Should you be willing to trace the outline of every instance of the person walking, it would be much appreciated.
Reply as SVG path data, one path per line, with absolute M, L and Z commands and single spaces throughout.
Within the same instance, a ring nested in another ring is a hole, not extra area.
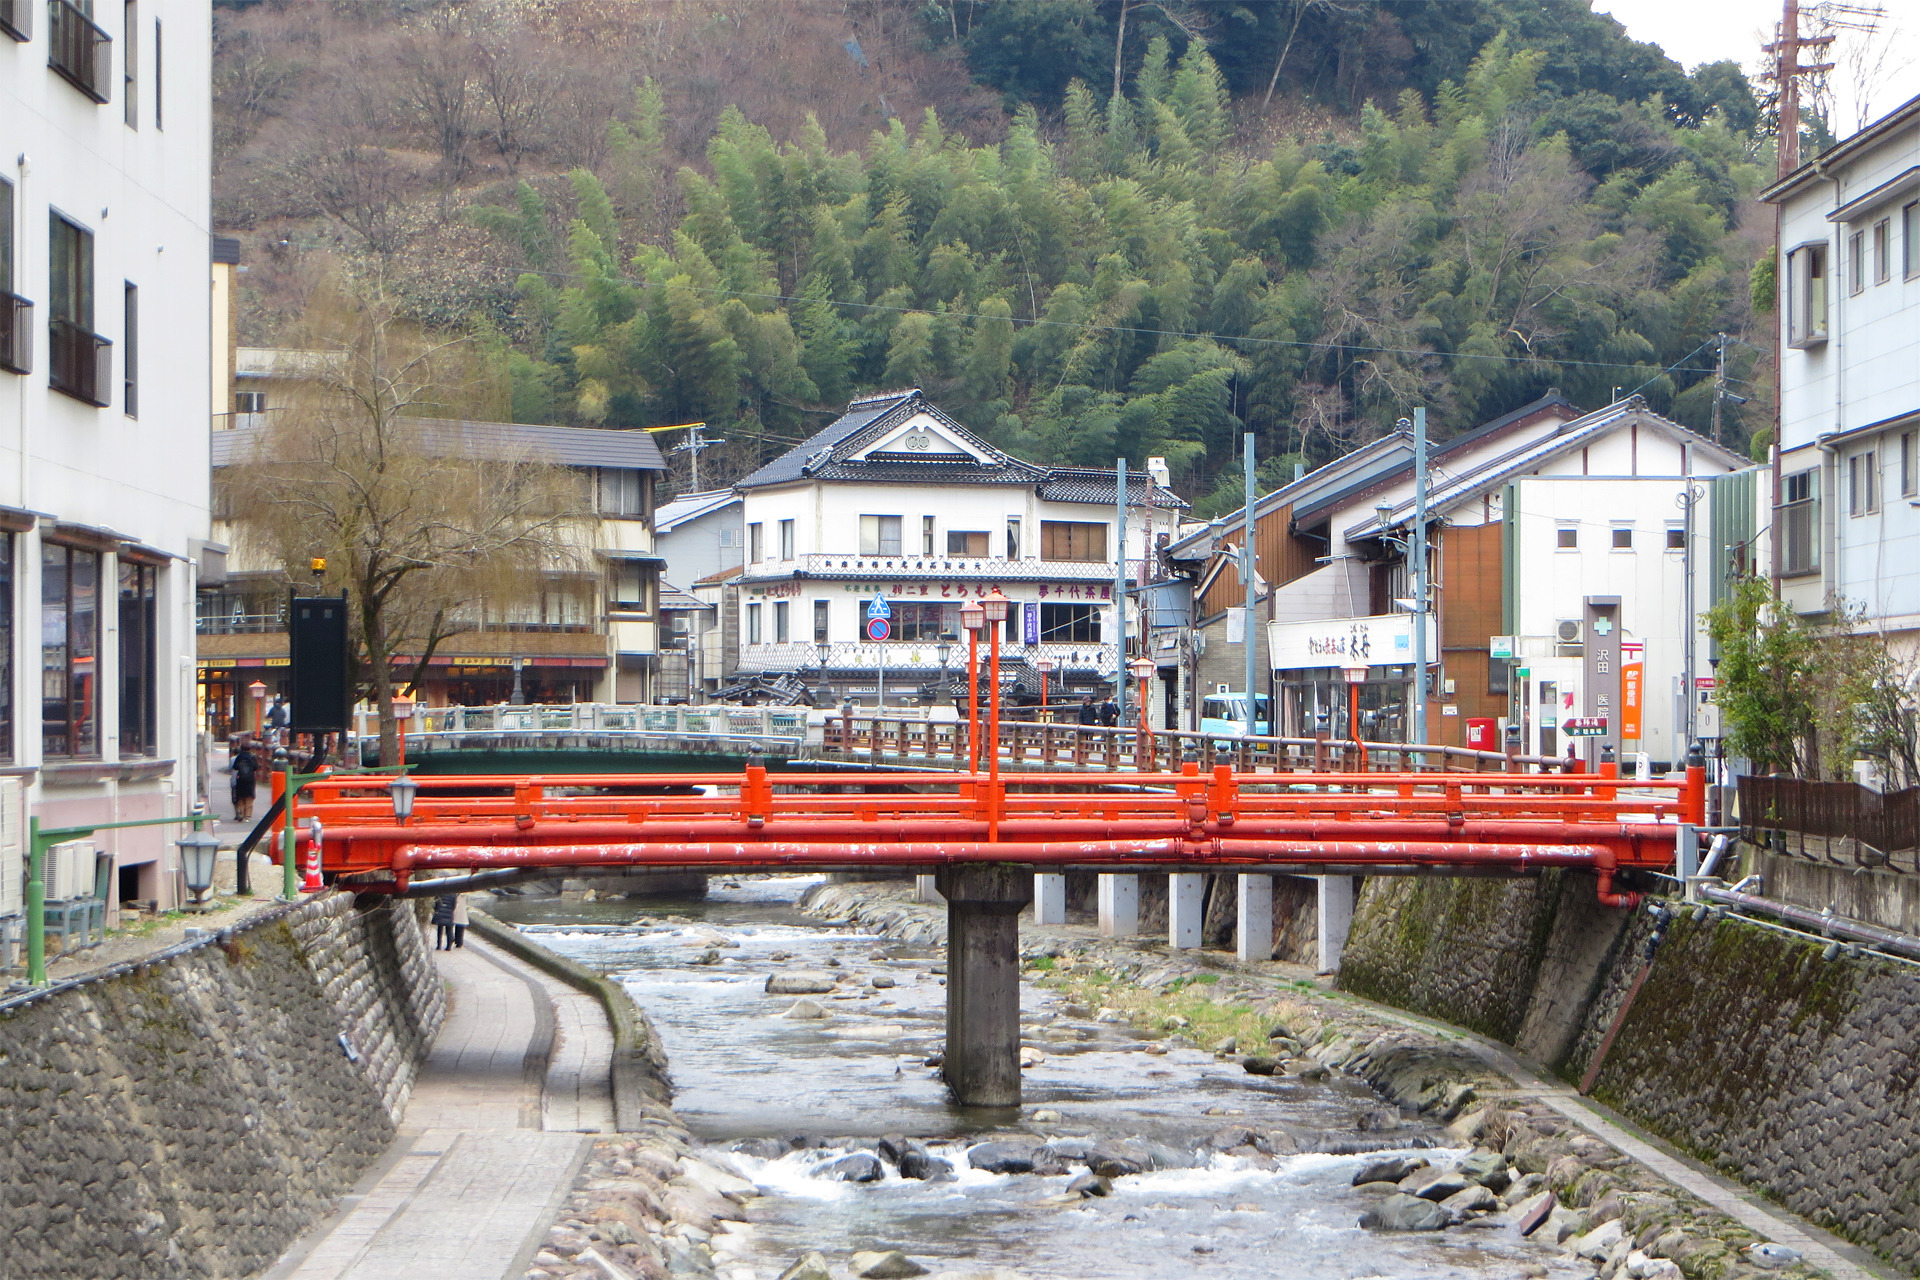
M 264 718 L 269 735 L 269 741 L 278 744 L 282 743 L 285 731 L 290 723 L 290 709 L 281 695 L 276 695 L 267 709 Z
M 231 747 L 229 770 L 231 776 L 230 791 L 235 820 L 241 822 L 251 821 L 257 781 L 257 762 L 247 735 L 242 735 Z
M 1098 725 L 1100 718 L 1100 713 L 1092 695 L 1088 694 L 1084 698 L 1077 710 L 1077 724 L 1084 726 Z
M 452 949 L 454 941 L 454 918 L 459 894 L 449 894 L 436 897 L 431 917 L 436 930 L 435 951 Z
M 1120 719 L 1120 714 L 1117 702 L 1112 697 L 1108 697 L 1100 707 L 1100 720 L 1103 725 L 1110 728 L 1118 726 Z
M 469 924 L 469 916 L 464 894 L 454 894 L 453 899 L 452 923 L 453 933 L 453 947 L 457 949 L 464 947 L 464 934 Z

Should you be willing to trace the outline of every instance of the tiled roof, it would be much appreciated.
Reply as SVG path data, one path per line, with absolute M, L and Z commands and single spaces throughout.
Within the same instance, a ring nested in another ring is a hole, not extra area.
M 651 435 L 645 431 L 437 419 L 406 419 L 404 425 L 418 429 L 425 448 L 436 454 L 506 459 L 520 457 L 561 465 L 664 471 L 667 465 Z M 243 460 L 264 434 L 255 427 L 212 432 L 212 465 L 217 468 Z
M 1114 505 L 1117 497 L 1117 471 L 1097 468 L 1051 468 L 1039 486 L 1038 495 L 1045 500 L 1074 503 Z M 1153 483 L 1151 476 L 1134 471 L 1128 477 L 1128 501 L 1130 506 L 1147 505 L 1165 509 L 1185 509 L 1189 504 L 1172 492 Z
M 654 518 L 655 529 L 662 534 L 668 532 L 682 523 L 705 515 L 739 501 L 739 496 L 729 489 L 683 494 L 656 508 Z

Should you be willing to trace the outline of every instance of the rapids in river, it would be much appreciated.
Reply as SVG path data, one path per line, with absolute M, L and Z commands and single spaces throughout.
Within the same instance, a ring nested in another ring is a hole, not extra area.
M 1017 1111 L 956 1108 L 928 1060 L 944 1040 L 943 953 L 836 927 L 798 912 L 796 902 L 817 877 L 714 878 L 705 902 L 578 901 L 504 897 L 489 909 L 553 949 L 620 980 L 656 1026 L 670 1061 L 675 1110 L 695 1136 L 719 1148 L 765 1195 L 750 1208 L 754 1229 L 715 1260 L 719 1280 L 774 1280 L 797 1256 L 816 1248 L 838 1263 L 852 1250 L 901 1250 L 935 1274 L 1011 1272 L 1027 1280 L 1439 1280 L 1444 1277 L 1589 1276 L 1544 1243 L 1520 1239 L 1508 1228 L 1394 1234 L 1360 1230 L 1356 1220 L 1377 1199 L 1349 1185 L 1358 1168 L 1402 1149 L 1444 1162 L 1434 1129 L 1399 1119 L 1364 1083 L 1337 1075 L 1323 1082 L 1248 1075 L 1237 1061 L 1185 1046 L 1151 1054 L 1140 1030 L 1106 1021 L 1029 981 L 1022 986 L 1023 1041 L 1045 1056 L 1024 1071 L 1024 1105 Z M 967 1152 L 975 1143 L 1030 1134 L 1154 1152 L 1166 1167 L 1112 1179 L 1110 1196 L 1083 1198 L 1065 1192 L 1081 1165 L 1063 1174 L 995 1173 L 969 1167 Z M 907 1180 L 888 1162 L 879 1181 L 856 1183 L 817 1176 L 822 1166 L 893 1133 L 918 1139 L 955 1169 L 950 1181 Z M 1229 1130 L 1288 1131 L 1307 1145 L 1379 1146 L 1367 1154 L 1228 1155 Z M 835 992 L 800 998 L 765 993 L 769 973 L 825 969 L 848 975 Z M 827 1017 L 786 1017 L 799 998 L 814 1001 Z

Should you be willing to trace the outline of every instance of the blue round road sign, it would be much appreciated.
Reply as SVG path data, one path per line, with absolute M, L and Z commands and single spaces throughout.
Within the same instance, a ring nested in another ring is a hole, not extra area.
M 865 627 L 868 638 L 874 641 L 884 641 L 890 637 L 890 621 L 885 617 L 876 616 L 868 619 Z

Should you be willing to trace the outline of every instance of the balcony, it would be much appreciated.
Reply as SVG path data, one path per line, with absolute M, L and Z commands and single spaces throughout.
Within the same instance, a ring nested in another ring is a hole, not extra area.
M 899 641 L 878 643 L 832 642 L 828 647 L 826 662 L 829 672 L 871 671 L 881 669 L 906 677 L 931 678 L 943 671 L 936 642 Z M 1114 646 L 1090 642 L 1075 644 L 1001 644 L 1002 679 L 1028 677 L 1032 660 L 1044 655 L 1052 659 L 1055 684 L 1069 675 L 1111 677 L 1114 669 Z M 794 641 L 741 644 L 736 669 L 746 674 L 777 673 L 819 674 L 821 662 L 817 643 Z M 952 644 L 944 671 L 964 681 L 967 662 L 967 643 L 962 639 Z M 979 662 L 983 669 L 989 663 L 990 646 L 984 639 L 979 646 Z
M 68 321 L 56 319 L 50 322 L 49 386 L 95 407 L 106 407 L 112 384 L 112 354 L 110 341 Z M 53 0 L 54 6 L 59 8 L 60 0 Z
M 68 0 L 48 0 L 49 24 L 49 66 L 95 102 L 103 104 L 109 100 L 112 77 L 111 41 L 109 36 Z
M 31 39 L 33 10 L 41 0 L 0 0 L 0 29 L 17 42 L 26 42 Z
M 17 295 L 0 291 L 0 368 L 19 374 L 31 373 L 33 303 Z
M 978 581 L 984 586 L 994 582 L 1035 581 L 1077 581 L 1112 582 L 1115 571 L 1112 561 L 1058 561 L 1029 558 L 1014 560 L 992 557 L 808 553 L 785 560 L 762 560 L 748 565 L 740 583 L 781 580 L 797 576 L 821 578 L 885 578 L 916 581 L 931 579 Z

